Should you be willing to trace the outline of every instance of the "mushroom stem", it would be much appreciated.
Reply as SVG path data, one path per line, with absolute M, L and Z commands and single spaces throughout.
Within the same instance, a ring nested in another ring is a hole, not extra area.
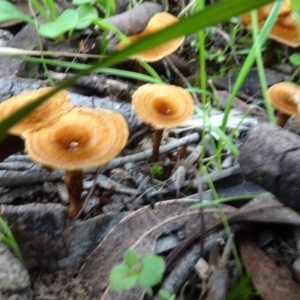
M 153 140 L 153 149 L 152 162 L 158 162 L 159 158 L 159 148 L 161 143 L 163 131 L 165 130 L 161 129 L 156 129 L 154 133 Z
M 81 196 L 83 189 L 83 172 L 81 171 L 66 171 L 65 174 L 64 181 L 68 192 L 69 200 L 70 203 L 68 212 L 70 218 L 73 218 L 78 214 L 82 207 Z
M 135 60 L 135 64 L 134 69 L 135 69 L 137 73 L 142 74 L 146 74 L 145 70 L 139 62 L 140 61 Z M 146 84 L 146 82 L 142 80 L 138 79 L 136 83 L 138 85 L 136 86 L 141 86 L 145 84 Z
M 287 122 L 290 117 L 291 116 L 283 113 L 279 113 L 278 116 L 276 124 L 281 127 L 283 128 Z

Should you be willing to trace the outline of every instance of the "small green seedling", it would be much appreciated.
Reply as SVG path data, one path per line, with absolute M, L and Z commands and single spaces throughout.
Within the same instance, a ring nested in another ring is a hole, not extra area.
M 151 171 L 155 179 L 156 178 L 161 178 L 164 172 L 164 168 L 161 165 L 155 164 L 151 167 Z
M 156 255 L 148 255 L 143 258 L 140 261 L 135 251 L 129 248 L 125 253 L 124 258 L 124 263 L 116 266 L 111 269 L 110 275 L 110 279 L 111 289 L 114 291 L 130 290 L 135 284 L 141 285 L 140 286 L 145 288 L 150 295 L 152 294 L 151 288 L 161 282 L 165 269 L 165 265 L 164 260 L 160 257 Z
M 66 9 L 55 21 L 42 24 L 39 26 L 38 33 L 42 36 L 52 39 L 60 38 L 63 39 L 63 35 L 68 32 L 68 39 L 70 39 L 74 30 L 81 30 L 86 28 L 90 26 L 98 17 L 98 13 L 96 8 L 87 4 L 79 6 L 76 10 L 72 9 Z
M 252 281 L 253 275 L 249 274 L 244 274 L 235 285 L 229 292 L 226 297 L 226 300 L 245 300 L 254 299 L 252 298 L 258 295 L 254 290 L 253 292 L 252 285 Z
M 71 9 L 66 9 L 55 21 L 51 22 L 48 22 L 40 25 L 38 32 L 41 36 L 43 36 L 47 38 L 54 39 L 58 38 L 63 39 L 63 34 L 67 32 L 69 32 L 68 37 L 71 37 L 73 31 L 76 26 L 77 23 L 79 18 L 77 13 L 75 10 Z
M 76 30 L 81 30 L 86 28 L 93 24 L 98 26 L 102 29 L 116 31 L 117 28 L 98 17 L 98 10 L 91 3 L 91 1 L 81 0 L 74 0 L 73 5 L 80 5 L 75 9 L 66 9 L 62 14 L 58 14 L 53 0 L 44 0 L 45 8 L 41 6 L 37 0 L 31 0 L 32 5 L 36 11 L 42 15 L 46 22 L 38 26 L 38 33 L 42 36 L 51 39 L 60 39 L 58 40 L 70 39 L 75 29 Z M 11 3 L 6 0 L 0 0 L 1 11 L 0 12 L 0 22 L 16 19 L 26 22 L 30 24 L 34 24 L 34 20 L 26 15 Z M 115 6 L 114 1 L 107 1 L 107 6 L 110 12 L 114 12 Z M 95 1 L 102 4 L 103 0 L 102 0 Z
M 161 299 L 164 300 L 174 300 L 176 299 L 176 295 L 174 294 L 170 294 L 168 291 L 161 289 L 158 294 Z

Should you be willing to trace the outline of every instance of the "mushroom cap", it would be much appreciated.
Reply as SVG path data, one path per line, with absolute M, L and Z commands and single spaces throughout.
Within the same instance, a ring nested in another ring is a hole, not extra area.
M 268 93 L 270 100 L 272 104 L 278 111 L 287 115 L 294 115 L 298 114 L 297 103 L 297 99 L 298 97 L 300 101 L 300 88 L 296 85 L 292 83 L 286 82 L 282 82 L 274 85 L 269 88 Z
M 21 136 L 22 135 L 26 135 L 26 131 L 31 130 L 37 130 L 42 127 L 47 126 L 54 122 L 58 119 L 60 115 L 70 110 L 73 106 L 70 101 L 69 93 L 65 90 L 61 90 L 50 98 L 17 124 L 11 128 L 10 127 L 9 133 L 15 135 Z M 10 98 L 0 104 L 0 122 L 28 104 L 36 100 L 40 97 L 50 92 L 54 87 L 45 87 L 37 90 L 30 90 L 17 95 Z
M 194 107 L 193 100 L 190 94 L 182 88 L 180 87 L 169 85 L 151 84 L 147 84 L 138 88 L 138 90 L 133 94 L 132 103 L 133 108 L 140 120 L 156 129 L 164 129 L 178 126 L 190 118 L 193 112 Z
M 285 0 L 281 8 L 279 13 L 278 18 L 271 31 L 269 37 L 274 40 L 283 44 L 293 47 L 299 47 L 299 37 L 295 18 L 292 9 L 291 0 Z M 258 13 L 259 27 L 261 30 L 274 4 L 268 4 L 258 9 Z M 251 16 L 248 12 L 241 17 L 241 23 L 247 28 L 251 27 Z
M 154 15 L 150 20 L 147 26 L 144 31 L 139 34 L 134 35 L 128 37 L 131 44 L 132 44 L 145 37 L 156 32 L 176 23 L 179 21 L 177 18 L 170 14 L 165 12 L 161 12 Z M 156 61 L 172 53 L 177 50 L 184 40 L 184 37 L 180 37 L 175 39 L 137 54 L 131 57 L 136 58 L 143 60 L 147 62 L 151 62 Z M 122 43 L 117 44 L 117 49 L 120 50 L 124 49 L 126 46 Z
M 299 46 L 299 38 L 298 31 L 293 15 L 289 15 L 288 17 L 278 19 L 278 20 L 274 25 L 269 35 L 270 38 L 278 42 L 286 45 L 295 48 Z M 259 23 L 259 28 L 262 28 L 265 22 L 266 21 L 263 21 Z M 291 26 L 291 19 L 293 19 L 294 21 L 294 26 Z
M 128 126 L 123 116 L 118 113 L 109 110 L 99 109 L 93 109 L 85 107 L 74 107 L 72 110 L 65 114 L 54 124 L 36 131 L 29 131 L 25 140 L 25 148 L 33 160 L 47 167 L 69 171 L 81 170 L 85 168 L 99 166 L 103 165 L 119 154 L 125 146 L 129 135 Z
M 270 13 L 274 5 L 274 3 L 270 3 L 272 4 L 267 4 L 263 6 L 257 10 L 258 20 L 259 22 L 262 21 L 266 20 Z M 292 9 L 291 2 L 290 0 L 285 0 L 281 6 L 278 16 L 279 17 L 285 16 L 291 13 Z M 251 15 L 250 13 L 246 13 L 241 16 L 241 22 L 244 26 L 249 27 L 251 26 Z

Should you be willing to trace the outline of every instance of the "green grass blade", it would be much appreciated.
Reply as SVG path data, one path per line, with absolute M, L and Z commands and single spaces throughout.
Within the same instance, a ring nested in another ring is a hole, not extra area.
M 189 207 L 189 210 L 194 210 L 206 207 L 222 204 L 227 202 L 236 201 L 250 200 L 260 195 L 258 194 L 248 194 L 250 195 L 236 196 L 229 197 L 223 198 L 219 198 L 214 200 L 208 201 L 203 202 L 195 204 Z
M 270 123 L 275 124 L 276 120 L 274 114 L 272 106 L 267 93 L 268 88 L 265 73 L 263 62 L 261 44 L 259 40 L 258 33 L 258 20 L 257 13 L 254 9 L 251 13 L 252 23 L 252 31 L 254 43 L 258 73 L 259 76 L 262 93 L 264 99 L 266 108 L 269 118 Z
M 213 124 L 207 116 L 199 107 L 194 107 L 195 111 L 203 120 L 204 118 L 204 124 L 206 124 L 209 126 L 210 130 L 216 133 L 219 137 L 221 142 L 227 146 L 230 150 L 234 156 L 238 156 L 240 152 L 239 151 L 239 150 L 232 142 L 231 138 L 230 138 L 218 127 Z
M 229 115 L 234 98 L 238 92 L 244 81 L 255 60 L 255 46 L 253 46 L 244 63 L 231 92 L 227 105 L 224 112 L 224 117 L 221 128 L 224 132 L 226 129 L 227 123 Z M 265 42 L 277 18 L 282 4 L 281 0 L 276 1 L 273 7 L 259 36 L 259 41 L 262 46 Z
M 112 68 L 99 68 L 94 71 L 96 73 L 113 75 L 121 77 L 139 80 L 151 83 L 164 83 L 161 79 L 153 69 L 149 66 L 148 72 L 152 74 L 152 77 L 147 75 L 125 70 L 116 69 Z M 85 70 L 93 66 L 92 65 L 69 62 L 51 59 L 32 57 L 17 57 L 13 57 L 19 59 L 35 63 L 44 63 L 48 65 L 58 66 L 76 70 Z M 151 73 L 151 68 L 154 71 Z

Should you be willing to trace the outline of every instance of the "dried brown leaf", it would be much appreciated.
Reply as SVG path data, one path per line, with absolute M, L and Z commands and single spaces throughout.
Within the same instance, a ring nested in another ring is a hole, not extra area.
M 248 240 L 243 240 L 240 245 L 240 253 L 246 269 L 248 273 L 253 274 L 253 284 L 255 288 L 260 295 L 263 300 L 271 300 L 294 299 L 300 299 L 300 289 L 298 285 L 284 273 L 284 271 L 276 265 L 276 263 L 272 260 L 257 246 L 252 241 Z

